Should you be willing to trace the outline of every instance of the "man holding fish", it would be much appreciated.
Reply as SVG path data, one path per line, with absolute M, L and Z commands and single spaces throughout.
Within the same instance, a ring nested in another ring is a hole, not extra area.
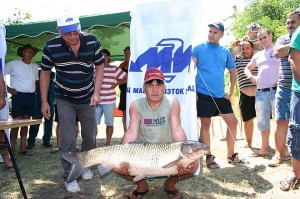
M 186 136 L 180 121 L 180 105 L 178 100 L 170 96 L 164 95 L 166 87 L 164 80 L 164 75 L 160 69 L 152 68 L 147 70 L 144 79 L 144 85 L 143 87 L 146 97 L 137 100 L 131 103 L 129 111 L 130 115 L 130 121 L 129 126 L 122 140 L 122 145 L 134 141 L 143 142 L 159 143 L 166 142 L 182 141 L 186 140 Z M 164 184 L 164 189 L 168 196 L 168 198 L 183 198 L 176 188 L 176 183 L 182 180 L 192 177 L 198 167 L 199 157 L 185 168 L 180 162 L 177 167 L 178 174 L 172 175 L 168 177 Z M 127 198 L 142 198 L 144 194 L 146 194 L 148 190 L 148 184 L 144 178 L 136 182 L 137 186 L 136 190 Z M 135 181 L 133 176 L 129 175 L 129 165 L 125 163 L 121 168 L 113 170 L 118 174 L 122 175 L 126 179 Z
M 129 180 L 136 182 L 138 188 L 127 198 L 141 198 L 147 193 L 149 186 L 144 178 L 148 176 L 169 176 L 164 184 L 164 189 L 169 198 L 183 198 L 176 188 L 176 182 L 192 177 L 198 167 L 200 158 L 208 153 L 208 147 L 197 141 L 187 141 L 185 133 L 180 124 L 180 105 L 177 99 L 163 94 L 166 88 L 162 71 L 156 68 L 151 68 L 146 72 L 144 80 L 144 91 L 147 96 L 132 102 L 129 110 L 130 114 L 130 121 L 129 126 L 122 140 L 122 144 L 102 147 L 78 153 L 74 155 L 67 153 L 62 153 L 62 158 L 72 164 L 67 180 L 67 184 L 79 178 L 86 168 L 97 165 L 100 176 L 103 176 L 111 170 Z

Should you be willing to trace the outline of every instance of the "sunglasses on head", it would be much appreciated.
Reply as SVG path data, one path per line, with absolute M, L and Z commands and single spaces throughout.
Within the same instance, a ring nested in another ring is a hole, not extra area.
M 164 84 L 164 81 L 159 79 L 154 79 L 150 80 L 144 83 L 147 84 L 152 84 L 155 80 L 157 84 Z

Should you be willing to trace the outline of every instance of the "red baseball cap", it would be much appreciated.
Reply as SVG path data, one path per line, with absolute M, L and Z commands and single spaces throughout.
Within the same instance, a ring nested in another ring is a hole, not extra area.
M 158 79 L 163 81 L 165 80 L 163 72 L 160 69 L 156 68 L 152 68 L 148 70 L 147 70 L 144 77 L 144 82 L 147 82 L 154 79 Z

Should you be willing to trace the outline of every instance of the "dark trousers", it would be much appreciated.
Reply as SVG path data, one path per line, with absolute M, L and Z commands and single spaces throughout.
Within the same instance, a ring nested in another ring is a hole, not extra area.
M 49 120 L 45 119 L 43 123 L 44 130 L 43 137 L 43 143 L 45 143 L 50 142 L 52 135 L 53 124 L 54 108 L 54 104 L 50 104 L 51 116 Z M 29 136 L 27 140 L 29 146 L 30 145 L 34 145 L 39 131 L 40 124 L 36 124 L 38 125 L 31 125 L 29 131 Z M 37 107 L 34 116 L 31 118 L 36 119 L 42 119 L 43 117 L 42 113 L 41 112 L 41 105 L 37 106 L 35 107 Z

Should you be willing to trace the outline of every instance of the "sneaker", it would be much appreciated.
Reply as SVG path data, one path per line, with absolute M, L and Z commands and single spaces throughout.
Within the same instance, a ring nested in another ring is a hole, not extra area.
M 28 144 L 26 147 L 26 149 L 33 149 L 35 146 L 35 144 Z
M 86 168 L 81 175 L 81 178 L 84 180 L 91 180 L 93 176 L 93 175 L 90 168 Z
M 66 183 L 66 187 L 67 191 L 72 193 L 76 193 L 80 191 L 80 188 L 77 183 L 77 180 L 75 180 L 69 183 Z
M 49 142 L 45 142 L 44 141 L 43 146 L 49 148 L 54 146 Z

